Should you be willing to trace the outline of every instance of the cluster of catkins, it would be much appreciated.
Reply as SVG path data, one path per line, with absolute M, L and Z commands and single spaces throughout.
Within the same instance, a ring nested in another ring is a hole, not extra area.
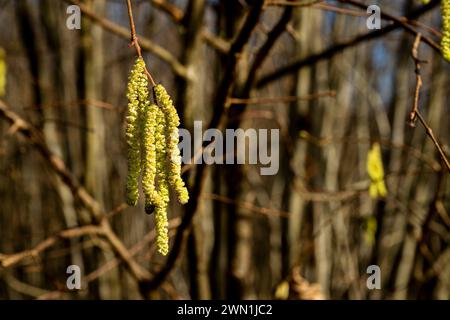
M 141 183 L 145 199 L 145 210 L 148 214 L 155 213 L 155 220 L 157 235 L 157 243 L 158 251 L 163 255 L 167 255 L 169 247 L 167 210 L 169 199 L 169 185 L 173 188 L 176 193 L 180 203 L 185 204 L 189 200 L 188 192 L 181 177 L 181 157 L 178 147 L 179 137 L 178 128 L 180 121 L 172 100 L 162 85 L 157 85 L 153 87 L 154 94 L 157 104 L 151 102 L 148 79 L 145 73 L 145 61 L 138 57 L 131 71 L 127 88 L 128 108 L 126 134 L 126 139 L 128 147 L 128 173 L 126 187 L 126 199 L 128 204 L 133 206 L 137 204 L 139 195 L 139 178 L 142 177 Z
M 441 5 L 442 16 L 443 22 L 443 36 L 441 42 L 441 50 L 444 57 L 449 63 L 450 61 L 450 0 L 442 0 Z

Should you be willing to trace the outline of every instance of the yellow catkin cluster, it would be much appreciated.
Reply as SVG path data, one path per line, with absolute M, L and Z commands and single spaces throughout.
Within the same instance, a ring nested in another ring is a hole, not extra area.
M 381 154 L 381 151 L 379 143 L 374 143 L 368 154 L 367 163 L 367 170 L 370 177 L 371 181 L 369 189 L 369 193 L 372 198 L 385 197 L 387 193 L 387 190 L 384 179 L 384 172 Z
M 450 0 L 442 0 L 441 5 L 442 16 L 443 24 L 443 36 L 441 42 L 441 47 L 442 53 L 445 59 L 449 62 L 450 62 Z
M 179 202 L 183 204 L 189 200 L 188 192 L 181 177 L 181 159 L 178 147 L 179 139 L 178 127 L 180 123 L 178 115 L 170 97 L 162 85 L 154 86 L 155 97 L 159 105 L 150 102 L 148 80 L 145 74 L 145 63 L 142 58 L 138 58 L 130 74 L 127 93 L 128 101 L 127 127 L 126 134 L 128 150 L 127 204 L 137 205 L 139 191 L 138 187 L 139 178 L 142 172 L 142 187 L 145 198 L 145 211 L 150 214 L 155 212 L 155 223 L 157 235 L 156 241 L 158 250 L 162 255 L 166 255 L 169 250 L 168 224 L 167 211 L 169 200 L 169 184 L 176 192 Z
M 178 148 L 179 136 L 178 125 L 179 127 L 180 121 L 178 115 L 174 106 L 172 100 L 165 89 L 161 84 L 154 87 L 154 92 L 162 110 L 166 121 L 166 130 L 165 132 L 168 156 L 169 157 L 168 170 L 168 179 L 171 186 L 176 192 L 179 202 L 183 204 L 187 203 L 189 198 L 187 190 L 181 176 L 181 161 L 180 152 Z

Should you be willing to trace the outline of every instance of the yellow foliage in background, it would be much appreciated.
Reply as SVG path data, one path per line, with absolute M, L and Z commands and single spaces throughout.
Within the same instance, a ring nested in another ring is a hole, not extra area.
M 377 238 L 375 238 L 378 227 L 377 221 L 375 217 L 371 216 L 367 218 L 365 228 L 365 232 L 364 234 L 366 242 L 370 245 L 372 245 L 375 243 L 376 239 Z
M 0 48 L 0 97 L 2 97 L 5 95 L 6 89 L 6 83 L 7 69 L 7 65 L 5 60 L 6 56 L 6 53 L 4 49 L 2 48 Z
M 372 198 L 385 197 L 387 193 L 387 190 L 384 179 L 384 172 L 381 154 L 381 151 L 379 143 L 373 143 L 372 147 L 368 153 L 367 162 L 367 170 L 370 177 L 371 181 L 369 189 L 369 193 Z

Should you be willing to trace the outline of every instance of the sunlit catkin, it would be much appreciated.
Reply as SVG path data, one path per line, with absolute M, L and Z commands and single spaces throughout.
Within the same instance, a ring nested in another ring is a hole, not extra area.
M 150 214 L 153 213 L 155 207 L 159 200 L 155 184 L 156 172 L 157 168 L 155 136 L 156 132 L 157 122 L 156 118 L 158 114 L 158 107 L 154 104 L 146 103 L 143 108 L 142 125 L 142 141 L 143 145 L 142 149 L 144 154 L 142 158 L 142 167 L 143 171 L 142 178 L 142 186 L 145 197 L 145 211 Z
M 183 204 L 189 200 L 188 192 L 181 177 L 181 159 L 178 147 L 179 139 L 178 127 L 180 123 L 178 115 L 171 99 L 164 88 L 160 85 L 154 87 L 155 98 L 159 105 L 151 102 L 149 91 L 149 82 L 147 76 L 145 63 L 142 58 L 138 58 L 130 73 L 127 90 L 128 106 L 126 130 L 126 138 L 128 149 L 128 172 L 126 188 L 126 200 L 129 205 L 136 205 L 139 197 L 139 178 L 143 177 L 141 182 L 145 200 L 145 210 L 147 214 L 155 213 L 155 224 L 157 236 L 156 242 L 158 250 L 162 255 L 167 255 L 169 248 L 168 225 L 167 211 L 169 202 L 169 185 L 173 188 L 177 195 L 179 202 Z
M 443 24 L 442 33 L 443 31 L 443 36 L 441 40 L 441 50 L 444 57 L 449 63 L 450 61 L 450 0 L 442 0 L 441 3 L 441 7 Z
M 158 184 L 157 188 L 158 198 L 157 202 L 155 204 L 155 221 L 157 236 L 157 245 L 158 251 L 163 255 L 167 255 L 169 248 L 168 225 L 167 210 L 169 199 L 169 187 L 167 178 L 168 174 L 166 163 L 167 156 L 166 152 L 167 148 L 166 144 L 165 133 L 166 121 L 163 112 L 157 107 L 155 137 L 156 161 L 156 169 Z
M 136 205 L 138 200 L 139 194 L 138 186 L 141 166 L 140 165 L 140 130 L 139 115 L 141 112 L 142 102 L 145 102 L 148 98 L 147 79 L 144 73 L 145 63 L 142 58 L 138 58 L 131 71 L 127 88 L 128 108 L 126 119 L 126 140 L 128 148 L 128 173 L 126 187 L 126 202 L 130 205 Z M 147 97 L 145 97 L 146 91 L 147 89 Z
M 369 189 L 369 193 L 372 198 L 385 197 L 387 193 L 387 191 L 384 179 L 384 172 L 381 154 L 380 144 L 375 142 L 372 147 L 368 153 L 367 162 L 367 169 L 369 176 L 371 180 Z
M 165 118 L 166 124 L 165 132 L 167 147 L 167 152 L 169 160 L 168 163 L 168 179 L 169 183 L 176 192 L 179 202 L 183 204 L 187 203 L 189 197 L 188 192 L 181 177 L 181 161 L 180 152 L 178 148 L 179 138 L 179 133 L 178 128 L 180 121 L 176 109 L 173 104 L 172 100 L 165 89 L 162 85 L 156 85 L 154 89 L 155 94 Z

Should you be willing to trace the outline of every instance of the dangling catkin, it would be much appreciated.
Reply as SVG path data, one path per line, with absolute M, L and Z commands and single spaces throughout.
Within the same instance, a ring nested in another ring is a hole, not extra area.
M 145 63 L 142 58 L 138 58 L 131 71 L 127 88 L 128 108 L 128 113 L 126 117 L 127 124 L 126 127 L 126 140 L 128 147 L 128 173 L 126 187 L 126 201 L 128 204 L 133 206 L 137 204 L 139 193 L 138 187 L 140 172 L 140 130 L 139 115 L 141 112 L 142 102 L 145 102 L 148 98 L 148 91 L 147 87 L 148 83 L 144 73 Z M 147 89 L 147 97 L 145 97 L 146 93 Z
M 158 107 L 154 104 L 147 103 L 144 108 L 143 113 L 142 138 L 144 155 L 142 161 L 142 167 L 143 171 L 142 180 L 142 186 L 145 197 L 145 211 L 149 214 L 153 213 L 155 207 L 159 200 L 157 191 L 155 188 L 155 182 L 157 168 L 155 134 L 156 134 Z
M 180 123 L 178 115 L 171 99 L 164 88 L 160 85 L 154 87 L 155 96 L 160 106 L 150 102 L 145 63 L 142 58 L 138 58 L 130 73 L 127 90 L 128 106 L 126 133 L 126 138 L 128 149 L 128 173 L 126 187 L 126 200 L 129 205 L 136 205 L 139 197 L 139 179 L 142 169 L 142 187 L 145 198 L 145 213 L 155 213 L 155 223 L 157 235 L 156 241 L 158 250 L 162 255 L 167 255 L 169 248 L 168 225 L 167 211 L 169 200 L 169 184 L 176 192 L 179 202 L 183 204 L 189 200 L 188 192 L 181 177 L 181 159 L 178 147 L 179 139 L 178 127 Z
M 158 200 L 155 204 L 155 221 L 157 236 L 157 245 L 158 251 L 163 255 L 167 255 L 169 247 L 168 226 L 167 209 L 169 199 L 169 188 L 167 178 L 167 169 L 166 162 L 167 156 L 166 152 L 167 148 L 166 144 L 165 133 L 166 121 L 163 112 L 157 107 L 156 120 L 155 140 L 156 150 L 156 170 L 158 182 Z
M 168 168 L 168 177 L 169 183 L 176 192 L 178 199 L 181 204 L 186 204 L 189 198 L 188 192 L 181 177 L 181 161 L 180 152 L 178 148 L 179 138 L 179 133 L 178 128 L 180 121 L 176 109 L 173 104 L 172 100 L 165 89 L 162 85 L 156 85 L 154 89 L 155 94 L 165 118 L 166 124 L 166 128 L 165 132 L 167 147 L 167 151 L 169 159 Z

